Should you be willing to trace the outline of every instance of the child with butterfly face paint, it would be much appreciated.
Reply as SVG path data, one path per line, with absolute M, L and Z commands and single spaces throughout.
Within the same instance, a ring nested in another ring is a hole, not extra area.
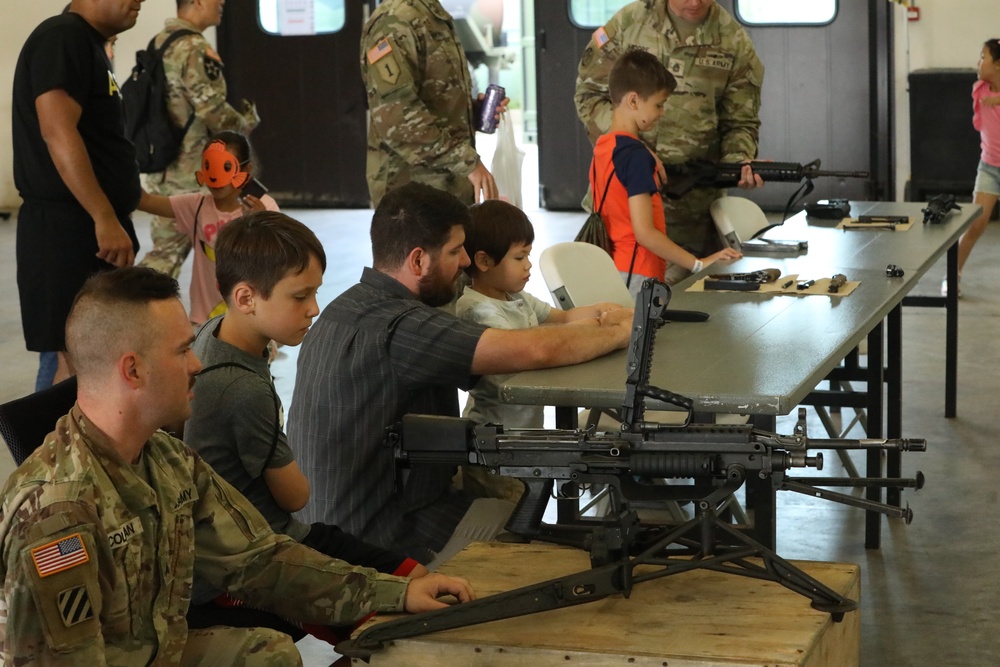
M 220 230 L 224 225 L 250 211 L 279 210 L 276 202 L 266 193 L 259 198 L 242 192 L 253 176 L 254 159 L 248 139 L 241 133 L 225 131 L 213 135 L 203 153 L 200 170 L 195 174 L 200 185 L 208 188 L 208 195 L 201 192 L 167 196 L 149 194 L 143 191 L 138 210 L 165 217 L 174 217 L 178 231 L 191 236 L 194 253 L 190 299 L 190 320 L 196 328 L 213 317 L 225 312 L 225 303 L 218 289 L 215 273 L 215 241 Z

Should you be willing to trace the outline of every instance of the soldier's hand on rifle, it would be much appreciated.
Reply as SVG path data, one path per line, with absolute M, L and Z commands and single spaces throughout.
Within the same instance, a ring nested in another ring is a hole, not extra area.
M 741 178 L 737 186 L 742 189 L 753 189 L 759 187 L 763 187 L 764 183 L 759 175 L 754 174 L 749 164 L 745 164 L 742 168 L 741 173 Z
M 475 599 L 475 595 L 468 581 L 461 578 L 447 576 L 435 573 L 430 573 L 425 576 L 417 578 L 411 580 L 405 592 L 404 607 L 407 612 L 416 613 L 447 607 L 448 603 L 438 600 L 440 596 L 453 595 L 461 602 L 467 602 Z
M 478 158 L 476 165 L 472 172 L 468 175 L 468 179 L 472 182 L 474 189 L 474 202 L 479 203 L 488 199 L 495 199 L 499 198 L 498 189 L 493 176 L 482 163 Z

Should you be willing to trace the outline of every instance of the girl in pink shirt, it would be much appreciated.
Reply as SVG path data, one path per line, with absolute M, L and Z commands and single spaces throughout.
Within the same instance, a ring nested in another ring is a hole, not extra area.
M 958 264 L 959 278 L 974 245 L 985 230 L 1000 195 L 1000 40 L 993 38 L 984 43 L 978 65 L 978 81 L 974 84 L 972 92 L 974 128 L 981 134 L 981 156 L 974 188 L 974 203 L 982 206 L 982 213 L 962 236 L 959 243 Z M 942 295 L 947 295 L 947 280 L 942 285 Z
M 214 247 L 218 232 L 224 225 L 250 211 L 279 210 L 276 202 L 265 193 L 259 198 L 242 192 L 252 177 L 252 151 L 248 140 L 242 133 L 225 131 L 213 135 L 203 153 L 201 168 L 197 173 L 198 182 L 209 188 L 209 194 L 198 192 L 170 196 L 152 195 L 143 191 L 138 208 L 143 211 L 164 217 L 173 217 L 178 231 L 192 237 L 194 252 L 190 298 L 190 320 L 196 327 L 225 311 L 225 303 L 216 283 Z

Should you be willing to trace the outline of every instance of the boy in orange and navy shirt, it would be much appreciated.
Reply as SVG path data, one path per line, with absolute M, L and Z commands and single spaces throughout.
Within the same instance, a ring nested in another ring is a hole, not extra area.
M 639 138 L 639 133 L 654 128 L 662 115 L 664 103 L 676 87 L 676 81 L 655 55 L 640 49 L 631 49 L 616 62 L 609 75 L 609 92 L 614 106 L 610 129 L 596 142 L 590 176 L 595 210 L 600 210 L 614 248 L 613 260 L 635 296 L 644 278 L 663 279 L 668 263 L 680 265 L 694 273 L 721 259 L 739 259 L 741 253 L 727 248 L 705 258 L 698 258 L 668 238 L 660 191 L 665 176 L 661 162 Z

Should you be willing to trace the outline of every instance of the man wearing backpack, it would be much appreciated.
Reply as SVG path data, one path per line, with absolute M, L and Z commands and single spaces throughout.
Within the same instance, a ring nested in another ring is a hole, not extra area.
M 146 178 L 146 189 L 153 194 L 168 195 L 199 191 L 200 187 L 195 177 L 208 137 L 218 131 L 231 130 L 249 134 L 260 122 L 254 104 L 244 101 L 244 109 L 241 113 L 227 102 L 227 89 L 221 59 L 201 34 L 206 28 L 220 24 L 225 0 L 177 0 L 177 17 L 166 20 L 165 27 L 153 40 L 154 48 L 161 48 L 174 31 L 185 31 L 184 35 L 176 38 L 168 44 L 162 55 L 167 92 L 167 108 L 172 121 L 179 128 L 187 127 L 182 140 L 178 157 L 163 172 L 149 173 Z M 154 247 L 139 262 L 176 278 L 191 247 L 191 238 L 177 232 L 174 220 L 156 217 L 152 220 L 151 231 Z
M 129 216 L 139 202 L 140 186 L 133 145 L 124 136 L 121 94 L 104 46 L 111 37 L 135 26 L 142 0 L 72 0 L 68 12 L 44 20 L 26 40 L 15 68 L 12 103 L 13 168 L 15 183 L 24 202 L 18 214 L 16 247 L 17 279 L 26 349 L 42 353 L 36 388 L 43 388 L 70 375 L 65 359 L 64 323 L 76 293 L 90 275 L 100 270 L 131 265 L 139 245 Z

